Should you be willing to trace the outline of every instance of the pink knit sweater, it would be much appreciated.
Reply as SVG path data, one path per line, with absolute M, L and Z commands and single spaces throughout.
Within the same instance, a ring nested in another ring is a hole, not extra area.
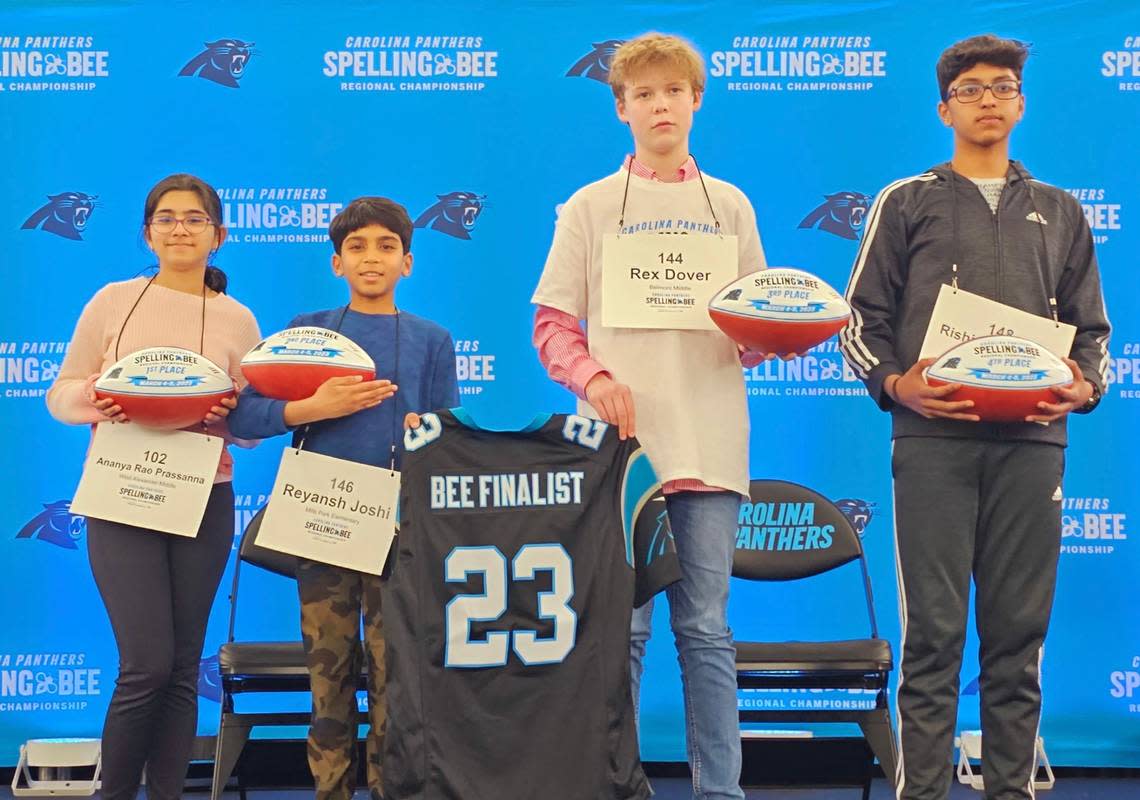
M 96 293 L 81 314 L 59 373 L 45 397 L 49 411 L 58 421 L 74 424 L 92 424 L 105 419 L 94 407 L 91 400 L 94 380 L 116 360 L 144 347 L 175 346 L 201 353 L 226 371 L 240 388 L 245 384 L 239 366 L 240 360 L 261 338 L 256 321 L 248 308 L 223 293 L 205 300 L 204 348 L 200 349 L 203 328 L 202 297 L 152 284 L 123 328 L 124 319 L 148 282 L 147 277 L 109 284 Z M 232 480 L 232 457 L 224 447 L 214 482 Z M 251 447 L 256 443 L 231 437 L 224 421 L 210 426 L 210 432 L 240 446 Z

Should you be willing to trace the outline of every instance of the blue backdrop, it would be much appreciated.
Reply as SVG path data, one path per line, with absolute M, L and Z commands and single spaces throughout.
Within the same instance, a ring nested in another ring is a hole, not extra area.
M 7 2 L 0 24 L 0 151 L 7 154 L 0 195 L 0 248 L 6 268 L 0 322 L 0 471 L 0 608 L 0 763 L 15 763 L 18 744 L 31 736 L 98 735 L 117 667 L 112 635 L 85 559 L 85 521 L 68 513 L 89 432 L 53 422 L 42 403 L 83 305 L 102 284 L 132 277 L 152 262 L 139 237 L 143 196 L 158 179 L 176 170 L 200 174 L 223 192 L 230 238 L 219 257 L 234 296 L 254 310 L 265 333 L 280 329 L 297 312 L 345 303 L 346 288 L 331 275 L 325 229 L 332 214 L 355 195 L 384 194 L 400 200 L 416 218 L 451 193 L 467 193 L 474 226 L 425 225 L 414 238 L 415 272 L 400 288 L 400 305 L 447 325 L 456 340 L 463 401 L 486 425 L 516 424 L 540 410 L 569 410 L 572 397 L 547 379 L 530 346 L 531 295 L 551 239 L 558 206 L 579 186 L 615 170 L 632 146 L 604 82 L 606 46 L 653 27 L 689 36 L 709 59 L 710 80 L 691 144 L 705 171 L 740 185 L 754 203 L 770 264 L 802 267 L 843 288 L 861 232 L 861 213 L 880 186 L 948 158 L 952 141 L 936 117 L 935 59 L 954 40 L 988 30 L 1034 43 L 1025 77 L 1026 117 L 1015 133 L 1013 151 L 1037 176 L 1077 194 L 1093 227 L 1112 320 L 1115 384 L 1096 415 L 1074 421 L 1065 488 L 1063 551 L 1054 622 L 1046 647 L 1043 733 L 1054 764 L 1140 766 L 1140 626 L 1134 600 L 1140 545 L 1135 536 L 1140 347 L 1135 260 L 1140 248 L 1140 188 L 1140 6 L 1130 2 L 859 2 L 521 3 L 276 3 L 140 3 Z M 830 342 L 798 361 L 748 370 L 753 474 L 802 482 L 859 512 L 884 634 L 898 644 L 887 426 Z M 851 571 L 810 588 L 735 586 L 731 614 L 738 639 L 861 635 L 860 618 L 844 619 L 859 578 Z M 644 756 L 654 760 L 683 760 L 682 709 L 676 664 L 662 609 L 642 691 Z M 249 571 L 238 635 L 282 640 L 298 636 L 296 593 L 288 581 Z M 282 441 L 237 454 L 235 531 L 265 500 Z M 976 641 L 969 642 L 960 725 L 977 727 Z M 201 732 L 216 727 L 216 675 L 203 666 Z M 822 698 L 783 692 L 742 702 L 786 709 Z M 207 635 L 207 656 L 226 635 L 223 588 Z

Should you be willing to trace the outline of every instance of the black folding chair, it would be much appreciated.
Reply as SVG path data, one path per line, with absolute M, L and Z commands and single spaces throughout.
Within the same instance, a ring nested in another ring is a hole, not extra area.
M 765 642 L 736 641 L 737 687 L 747 690 L 797 689 L 866 690 L 875 691 L 874 706 L 866 709 L 804 709 L 740 710 L 740 721 L 747 723 L 780 721 L 857 723 L 889 781 L 894 785 L 897 754 L 886 689 L 893 664 L 890 642 L 878 637 L 871 584 L 861 541 L 848 519 L 831 501 L 811 489 L 790 482 L 761 480 L 751 482 L 751 503 L 770 503 L 772 509 L 786 508 L 786 504 L 811 504 L 812 525 L 827 533 L 791 532 L 774 525 L 778 533 L 742 529 L 733 563 L 733 577 L 759 581 L 789 581 L 820 575 L 857 560 L 860 565 L 870 637 L 850 640 Z M 869 763 L 863 787 L 864 800 L 869 797 L 871 772 Z M 766 537 L 783 534 L 787 540 L 771 542 Z
M 309 675 L 302 642 L 237 642 L 234 638 L 241 564 L 245 562 L 290 579 L 295 579 L 297 559 L 292 556 L 258 546 L 256 538 L 264 514 L 259 512 L 242 534 L 229 597 L 230 611 L 227 641 L 220 647 L 218 657 L 221 688 L 221 714 L 215 746 L 215 764 L 211 790 L 211 800 L 219 799 L 254 726 L 308 726 L 311 712 L 238 712 L 235 707 L 234 695 L 261 692 L 306 692 L 310 690 Z M 358 689 L 366 689 L 367 667 L 363 657 Z M 240 795 L 245 799 L 245 788 L 239 784 Z

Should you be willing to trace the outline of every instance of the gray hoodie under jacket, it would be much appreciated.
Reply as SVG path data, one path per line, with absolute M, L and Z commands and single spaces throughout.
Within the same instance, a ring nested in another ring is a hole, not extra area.
M 882 388 L 886 376 L 905 373 L 917 360 L 941 285 L 951 285 L 956 270 L 958 288 L 1049 319 L 1055 307 L 1058 318 L 1078 328 L 1070 357 L 1078 363 L 1086 379 L 1105 393 L 1110 325 L 1107 319 L 1091 232 L 1077 200 L 1067 192 L 1034 179 L 1022 165 L 1012 160 L 996 212 L 992 211 L 976 185 L 944 164 L 916 176 L 898 180 L 884 188 L 871 207 L 846 294 L 854 314 L 839 336 L 842 353 L 880 408 L 892 412 L 893 438 L 916 436 L 1040 441 L 1064 446 L 1068 442 L 1065 417 L 1046 426 L 1035 423 L 984 423 L 924 417 L 893 402 Z

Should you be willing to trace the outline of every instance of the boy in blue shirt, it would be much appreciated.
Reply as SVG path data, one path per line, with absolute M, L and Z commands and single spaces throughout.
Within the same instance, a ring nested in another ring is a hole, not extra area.
M 459 405 L 453 343 L 450 334 L 438 324 L 397 309 L 394 298 L 397 282 L 411 273 L 413 258 L 410 247 L 413 225 L 404 207 L 386 198 L 368 197 L 355 199 L 334 218 L 328 231 L 334 246 L 333 272 L 348 282 L 350 297 L 348 306 L 297 315 L 288 326 L 324 327 L 347 336 L 371 356 L 377 367 L 376 380 L 364 381 L 358 376 L 330 378 L 310 398 L 294 401 L 271 400 L 249 386 L 242 392 L 240 413 L 230 413 L 229 424 L 234 436 L 257 439 L 292 432 L 294 447 L 304 438 L 304 450 L 380 467 L 399 466 L 400 454 L 396 447 L 405 414 Z M 361 615 L 369 677 L 369 732 L 366 739 L 368 782 L 373 800 L 381 798 L 383 737 L 386 723 L 384 646 L 380 577 L 316 562 L 298 560 L 297 578 L 301 607 L 301 624 L 313 699 L 312 720 L 308 740 L 308 760 L 315 780 L 317 800 L 350 800 L 355 787 L 356 677 L 359 673 Z

